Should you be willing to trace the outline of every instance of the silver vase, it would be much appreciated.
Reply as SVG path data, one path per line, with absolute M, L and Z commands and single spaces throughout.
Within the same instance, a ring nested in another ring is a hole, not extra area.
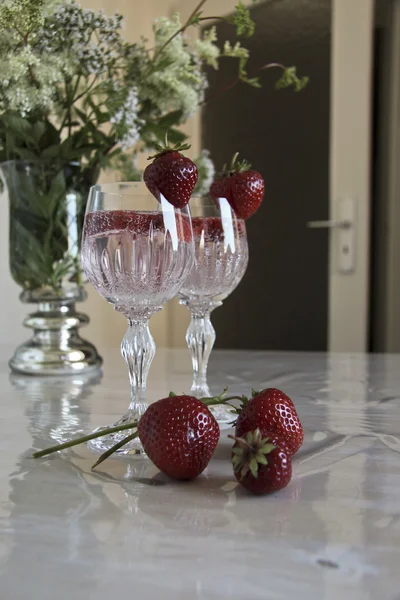
M 56 375 L 81 373 L 100 368 L 102 361 L 94 346 L 80 337 L 78 329 L 89 322 L 89 317 L 75 310 L 75 303 L 86 300 L 86 293 L 83 288 L 82 271 L 80 263 L 80 247 L 85 207 L 88 189 L 94 175 L 78 163 L 70 163 L 16 160 L 0 164 L 1 183 L 10 205 L 9 255 L 10 270 L 14 281 L 23 288 L 20 297 L 22 302 L 35 304 L 37 309 L 24 320 L 24 325 L 34 331 L 30 340 L 18 347 L 9 363 L 12 370 L 19 373 L 34 375 Z

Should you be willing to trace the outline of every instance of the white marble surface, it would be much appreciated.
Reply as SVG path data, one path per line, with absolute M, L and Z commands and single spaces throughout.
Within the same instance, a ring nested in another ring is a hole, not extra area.
M 105 600 L 111 598 L 143 600 L 261 600 L 278 599 L 337 600 L 400 599 L 400 356 L 336 356 L 243 352 L 213 353 L 210 369 L 213 392 L 229 382 L 231 392 L 247 392 L 250 387 L 277 386 L 294 398 L 305 429 L 305 444 L 294 460 L 294 477 L 288 488 L 271 497 L 253 497 L 235 485 L 229 461 L 229 441 L 223 431 L 219 448 L 206 473 L 192 483 L 170 482 L 146 461 L 108 460 L 96 474 L 89 471 L 94 458 L 84 447 L 37 462 L 29 458 L 32 448 L 41 448 L 75 434 L 112 421 L 124 411 L 128 402 L 127 375 L 116 350 L 108 355 L 102 380 L 42 380 L 11 376 L 5 363 L 12 348 L 2 348 L 0 372 L 0 600 Z M 186 351 L 158 351 L 150 375 L 150 397 L 154 400 L 173 388 L 179 392 L 189 387 L 190 367 Z

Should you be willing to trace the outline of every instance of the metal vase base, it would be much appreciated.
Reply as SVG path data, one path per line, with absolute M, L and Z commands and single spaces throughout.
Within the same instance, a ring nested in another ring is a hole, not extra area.
M 8 364 L 13 372 L 31 375 L 69 375 L 85 373 L 100 369 L 102 363 L 102 359 L 93 345 L 79 336 L 78 329 L 88 323 L 89 319 L 86 315 L 76 312 L 75 303 L 64 300 L 38 303 L 38 311 L 31 314 L 24 320 L 24 325 L 33 330 L 33 337 L 18 347 Z

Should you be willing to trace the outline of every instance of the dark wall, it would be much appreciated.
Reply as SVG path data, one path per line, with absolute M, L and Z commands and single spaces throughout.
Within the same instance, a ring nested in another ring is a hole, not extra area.
M 330 56 L 330 0 L 282 0 L 270 4 L 262 3 L 251 9 L 256 23 L 256 35 L 242 44 L 250 49 L 249 74 L 255 74 L 260 66 L 272 61 L 297 66 L 299 74 L 309 75 L 311 80 L 307 90 L 297 94 L 290 90 L 275 91 L 274 84 L 279 75 L 278 71 L 264 71 L 262 75 L 263 89 L 254 89 L 241 84 L 223 94 L 219 91 L 235 79 L 238 69 L 230 59 L 225 59 L 224 68 L 210 74 L 209 100 L 203 111 L 203 146 L 209 149 L 218 169 L 237 151 L 264 175 L 265 183 L 265 197 L 262 207 L 247 223 L 250 252 L 249 268 L 240 285 L 213 315 L 218 347 L 266 349 L 325 350 L 327 342 L 327 298 L 328 230 L 307 230 L 307 220 L 326 219 L 328 214 Z M 233 42 L 232 28 L 226 22 L 217 26 L 219 40 L 229 39 Z

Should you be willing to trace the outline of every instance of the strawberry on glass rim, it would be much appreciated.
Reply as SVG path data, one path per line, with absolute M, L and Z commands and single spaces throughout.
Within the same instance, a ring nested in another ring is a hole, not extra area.
M 181 153 L 190 148 L 190 144 L 182 144 L 179 142 L 172 147 L 169 147 L 167 137 L 164 146 L 160 145 L 155 146 L 157 153 L 148 159 L 154 161 L 147 166 L 144 172 L 143 177 L 144 182 L 153 196 L 160 202 L 160 194 L 176 208 L 183 208 L 188 204 L 198 179 L 198 171 L 194 162 Z
M 210 186 L 210 195 L 213 199 L 226 198 L 237 216 L 241 219 L 246 220 L 256 212 L 260 206 L 264 195 L 264 181 L 262 175 L 258 172 L 251 169 L 251 165 L 245 161 L 237 161 L 238 153 L 233 156 L 229 169 L 225 164 L 219 178 Z

